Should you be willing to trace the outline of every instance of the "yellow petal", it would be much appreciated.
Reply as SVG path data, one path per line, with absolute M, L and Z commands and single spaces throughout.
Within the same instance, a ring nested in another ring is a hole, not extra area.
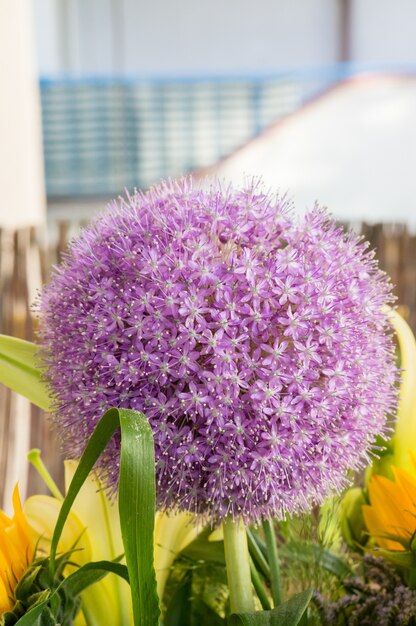
M 12 608 L 13 604 L 10 598 L 10 591 L 8 583 L 0 576 L 0 616 L 6 611 Z
M 414 476 L 408 472 L 397 467 L 393 467 L 393 472 L 395 479 L 397 485 L 399 485 L 403 493 L 405 493 L 407 497 L 407 505 L 409 508 L 409 510 L 416 512 L 416 480 Z
M 366 526 L 369 532 L 373 537 L 379 547 L 389 550 L 400 551 L 404 550 L 403 546 L 399 543 L 385 538 L 386 533 L 387 534 L 383 519 L 381 520 L 376 510 L 368 505 L 363 505 L 362 510 Z
M 394 450 L 392 462 L 394 465 L 412 472 L 415 470 L 411 456 L 411 452 L 416 450 L 416 341 L 412 331 L 409 326 L 405 321 L 396 311 L 392 310 L 390 316 L 391 321 L 396 332 L 399 344 L 401 361 L 401 368 L 402 368 L 398 411 L 394 439 Z
M 212 542 L 223 541 L 224 537 L 223 527 L 222 524 L 210 534 L 208 538 L 208 541 Z
M 370 503 L 374 509 L 378 510 L 378 517 L 383 520 L 384 526 L 388 532 L 399 535 L 410 540 L 413 530 L 414 522 L 414 518 L 409 512 L 412 507 L 411 501 L 399 485 L 382 476 L 375 476 L 370 480 L 369 489 Z
M 199 530 L 195 523 L 195 518 L 192 514 L 185 512 L 175 512 L 170 514 L 159 512 L 156 514 L 154 538 L 155 537 L 154 559 L 156 574 L 158 596 L 162 598 L 171 567 L 177 555 L 197 537 Z
M 90 540 L 91 550 L 91 560 L 113 560 L 125 553 L 121 535 L 117 502 L 109 500 L 100 482 L 92 474 L 87 479 L 81 489 L 74 503 L 73 508 L 81 522 L 86 528 Z M 123 580 L 110 573 L 103 580 L 87 589 L 82 595 L 83 609 L 88 618 L 88 626 L 99 626 L 110 623 L 114 626 L 125 626 L 129 624 L 131 619 L 131 598 L 129 585 Z M 67 490 L 78 465 L 77 461 L 65 461 L 65 484 Z
M 50 545 L 59 512 L 62 506 L 62 502 L 50 496 L 42 495 L 29 497 L 24 504 L 24 512 L 30 525 L 35 541 L 39 540 L 39 549 L 47 554 L 49 553 Z M 76 550 L 70 559 L 79 565 L 82 565 L 90 561 L 92 552 L 89 538 L 84 525 L 77 515 L 72 510 L 66 521 L 58 547 L 58 552 L 61 553 L 67 552 L 76 546 Z
M 84 483 L 75 501 L 73 508 L 79 518 L 94 538 L 92 549 L 92 560 L 112 560 L 124 553 L 124 548 L 121 535 L 117 502 L 114 498 L 111 502 L 107 496 L 99 480 L 92 473 Z M 75 472 L 78 462 L 66 460 L 65 465 L 65 486 L 67 490 Z
M 405 548 L 395 540 L 394 536 L 399 536 L 409 543 L 416 529 L 416 479 L 406 471 L 392 466 L 394 481 L 382 476 L 375 475 L 370 479 L 368 487 L 370 501 L 370 505 L 362 507 L 365 523 L 370 533 L 380 547 L 390 550 L 401 550 Z M 390 540 L 387 536 L 392 535 Z
M 0 510 L 0 614 L 13 606 L 13 594 L 15 586 L 22 576 L 33 558 L 35 547 L 35 542 L 31 536 L 30 529 L 22 509 L 20 498 L 17 484 L 14 489 L 12 498 L 13 504 L 14 514 L 11 519 Z

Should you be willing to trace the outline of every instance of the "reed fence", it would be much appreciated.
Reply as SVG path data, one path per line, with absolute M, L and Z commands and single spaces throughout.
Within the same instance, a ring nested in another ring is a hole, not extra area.
M 14 232 L 0 231 L 0 332 L 31 340 L 35 339 L 36 320 L 32 310 L 32 305 L 36 298 L 36 293 L 47 280 L 52 266 L 60 261 L 69 239 L 83 224 L 66 221 L 53 223 L 47 234 L 44 230 L 27 229 Z M 44 461 L 58 484 L 63 485 L 63 470 L 62 459 L 58 452 L 57 439 L 45 413 L 22 398 L 0 385 L 0 503 L 10 502 L 14 483 L 18 478 L 22 495 L 47 492 L 44 485 L 32 468 L 28 469 L 24 459 L 29 448 L 41 448 Z M 411 326 L 416 332 L 416 235 L 410 232 L 404 224 L 361 224 L 361 232 L 375 249 L 380 265 L 391 277 L 398 303 Z

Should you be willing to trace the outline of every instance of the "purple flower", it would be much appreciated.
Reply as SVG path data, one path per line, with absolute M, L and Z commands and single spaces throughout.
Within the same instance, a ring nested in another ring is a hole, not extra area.
M 159 507 L 191 510 L 214 521 L 241 514 L 248 522 L 300 512 L 346 485 L 345 471 L 363 466 L 376 435 L 385 432 L 386 414 L 394 412 L 396 371 L 391 335 L 384 306 L 392 301 L 390 284 L 359 237 L 344 233 L 318 208 L 299 221 L 292 220 L 286 201 L 266 195 L 255 185 L 243 190 L 213 188 L 208 192 L 196 189 L 188 179 L 180 184 L 170 182 L 111 205 L 107 214 L 100 217 L 72 244 L 62 266 L 56 270 L 40 301 L 42 351 L 46 377 L 54 399 L 54 418 L 67 457 L 79 457 L 98 419 L 111 405 L 136 409 L 147 414 L 154 432 Z M 99 465 L 111 488 L 117 486 L 120 439 L 114 438 Z

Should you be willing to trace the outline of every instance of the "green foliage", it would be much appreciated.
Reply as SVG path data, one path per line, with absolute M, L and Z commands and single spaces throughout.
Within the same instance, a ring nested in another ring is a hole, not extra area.
M 228 611 L 229 595 L 227 583 L 223 542 L 219 541 L 212 542 L 208 540 L 212 530 L 207 528 L 188 546 L 184 549 L 177 559 L 171 572 L 166 588 L 164 599 L 166 608 L 163 617 L 163 626 L 171 626 L 182 624 L 180 617 L 188 626 L 214 626 L 226 624 L 225 616 Z
M 71 626 L 80 608 L 81 601 L 78 594 L 71 589 L 62 584 L 64 580 L 62 572 L 70 557 L 70 552 L 60 558 L 57 571 L 52 584 L 49 586 L 48 565 L 48 559 L 44 558 L 35 559 L 17 585 L 14 592 L 15 602 L 13 609 L 3 614 L 0 618 L 0 626 L 7 626 L 37 624 L 44 626 L 59 624 L 63 626 Z
M 135 411 L 114 408 L 107 411 L 98 423 L 85 449 L 71 483 L 59 514 L 51 544 L 50 561 L 50 574 L 52 579 L 55 569 L 55 556 L 60 536 L 74 500 L 98 458 L 117 429 L 121 428 L 121 452 L 119 502 L 120 521 L 127 565 L 132 594 L 134 621 L 135 626 L 157 626 L 159 619 L 159 609 L 153 560 L 153 543 L 155 508 L 155 469 L 152 431 L 144 415 Z
M 281 604 L 276 608 L 270 611 L 263 611 L 249 614 L 235 615 L 231 615 L 228 621 L 228 626 L 298 626 L 304 615 L 310 602 L 313 592 L 312 590 L 306 590 L 293 596 L 287 601 Z
M 46 387 L 43 381 L 40 369 L 37 360 L 38 347 L 33 343 L 17 338 L 4 335 L 0 335 L 0 382 L 14 391 L 24 396 L 37 406 L 47 411 L 50 411 L 50 398 Z
M 159 622 L 159 610 L 153 561 L 153 541 L 155 510 L 155 469 L 152 432 L 144 415 L 130 410 L 109 409 L 100 420 L 86 447 L 62 505 L 56 524 L 48 559 L 35 562 L 20 582 L 16 590 L 16 604 L 13 611 L 4 614 L 0 626 L 71 626 L 80 605 L 79 595 L 90 585 L 95 583 L 108 573 L 116 574 L 130 583 L 132 590 L 134 626 L 157 626 Z M 127 567 L 117 562 L 102 561 L 85 565 L 66 577 L 62 575 L 69 555 L 57 557 L 57 548 L 67 517 L 81 487 L 110 439 L 119 427 L 121 431 L 121 450 L 119 510 Z
M 172 597 L 166 612 L 166 616 L 164 620 L 164 626 L 191 626 L 192 622 L 191 620 L 192 602 L 191 596 L 192 594 L 192 575 L 187 575 L 178 587 Z
M 50 585 L 49 564 L 49 558 L 36 559 L 19 582 L 15 590 L 16 601 L 12 611 L 5 613 L 0 619 L 0 626 L 72 626 L 73 621 L 81 607 L 80 595 L 86 588 L 102 579 L 108 573 L 114 573 L 128 581 L 128 574 L 126 566 L 116 563 L 104 561 L 87 564 L 77 569 L 70 575 L 64 576 L 63 570 L 70 560 L 72 552 L 68 552 L 56 560 L 56 571 L 52 582 Z
M 152 431 L 144 415 L 130 410 L 114 410 L 118 414 L 122 435 L 121 450 L 119 494 L 119 507 L 120 523 L 128 570 L 129 570 L 135 625 L 153 626 L 159 623 L 159 603 L 156 590 L 156 580 L 153 561 L 154 526 L 156 505 L 155 463 Z
M 226 624 L 229 617 L 229 601 L 222 541 L 208 541 L 212 529 L 206 529 L 183 551 L 176 561 L 167 585 L 167 591 L 165 598 L 167 605 L 163 623 L 170 624 L 171 615 L 187 615 L 191 626 L 211 626 L 217 624 Z M 271 611 L 261 611 L 251 614 L 234 618 L 234 624 L 272 624 L 277 623 L 281 626 L 291 624 L 290 619 L 299 626 L 307 623 L 306 605 L 302 611 L 302 601 L 310 598 L 312 591 L 308 591 L 306 595 L 298 594 L 292 597 L 290 601 Z M 309 567 L 312 560 L 315 564 L 323 561 L 328 570 L 342 576 L 350 574 L 350 570 L 341 558 L 318 545 L 314 546 L 324 553 L 317 553 L 311 548 L 305 557 L 304 553 L 306 542 L 295 543 L 293 539 L 287 551 L 285 544 L 279 546 L 279 553 L 286 564 L 288 560 L 296 562 L 293 566 L 299 572 L 304 566 Z M 250 555 L 256 554 L 262 565 L 256 565 L 258 574 L 264 585 L 264 592 L 271 601 L 270 586 L 270 568 L 266 546 L 258 530 L 249 529 Z M 258 600 L 255 608 L 261 608 Z

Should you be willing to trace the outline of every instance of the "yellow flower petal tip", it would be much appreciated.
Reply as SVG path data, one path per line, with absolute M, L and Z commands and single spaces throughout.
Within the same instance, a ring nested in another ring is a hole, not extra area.
M 410 551 L 410 543 L 416 528 L 416 478 L 401 468 L 393 467 L 394 481 L 383 476 L 373 475 L 369 482 L 368 489 L 370 504 L 362 507 L 365 524 L 376 545 L 383 549 L 395 551 Z
M 22 508 L 18 487 L 16 484 L 13 493 L 12 499 L 14 514 L 10 519 L 4 512 L 0 510 L 0 615 L 14 606 L 14 590 L 33 559 L 36 545 L 27 520 Z
M 416 339 L 410 327 L 397 311 L 390 310 L 390 319 L 397 336 L 400 354 L 400 365 L 402 369 L 399 394 L 399 400 L 395 433 L 393 438 L 394 450 L 393 464 L 413 472 L 412 451 L 416 449 Z
M 92 561 L 113 560 L 121 556 L 124 552 L 118 513 L 117 503 L 110 501 L 97 477 L 92 473 L 86 480 L 77 496 L 66 522 L 58 548 L 59 552 L 66 552 L 76 544 L 77 551 L 71 556 L 71 561 L 79 565 Z M 79 614 L 76 620 L 76 626 L 100 626 L 111 623 L 112 626 L 127 626 L 132 625 L 130 588 L 126 582 L 110 574 L 84 591 L 81 596 L 83 614 Z M 33 496 L 26 501 L 25 508 L 32 530 L 40 540 L 40 546 L 47 552 L 62 503 L 60 499 L 49 496 Z M 65 483 L 67 491 L 78 465 L 78 461 L 65 461 Z

